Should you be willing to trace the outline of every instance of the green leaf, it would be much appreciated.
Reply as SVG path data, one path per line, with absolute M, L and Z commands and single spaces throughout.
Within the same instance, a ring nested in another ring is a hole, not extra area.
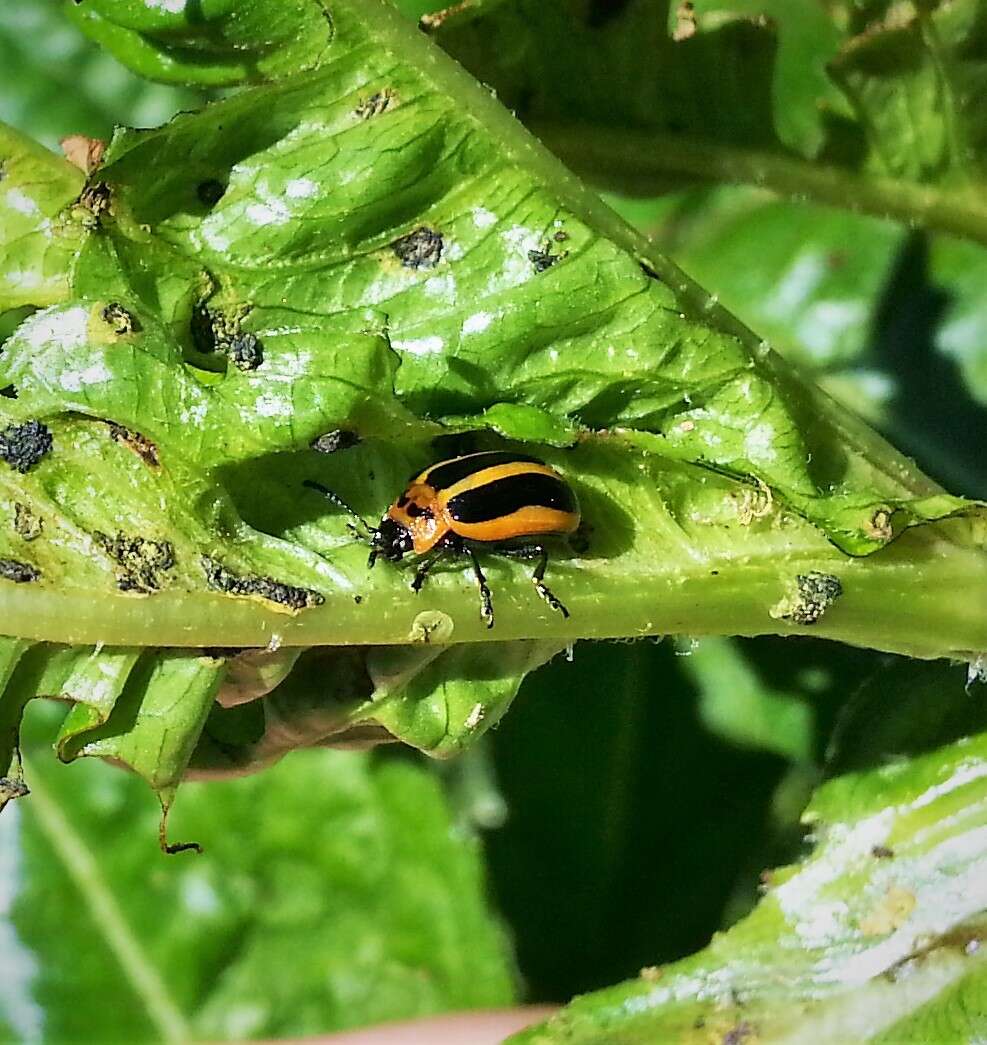
M 80 7 L 66 4 L 66 11 L 86 33 L 145 78 L 180 84 L 223 85 L 274 79 L 321 63 L 328 52 L 335 30 L 331 9 L 303 0 L 293 0 L 273 5 L 262 0 L 212 0 L 204 5 L 137 6 L 125 0 L 93 0 Z
M 188 762 L 214 773 L 259 766 L 281 756 L 289 721 L 310 744 L 395 736 L 438 755 L 458 750 L 503 714 L 524 672 L 576 638 L 664 633 L 813 633 L 900 651 L 970 657 L 985 646 L 983 523 L 974 504 L 945 494 L 859 423 L 794 376 L 769 350 L 536 145 L 493 98 L 385 5 L 338 1 L 317 32 L 289 40 L 275 19 L 256 77 L 266 81 L 152 132 L 119 132 L 81 196 L 58 216 L 75 238 L 66 299 L 25 317 L 3 347 L 0 381 L 13 387 L 0 408 L 5 454 L 0 551 L 9 566 L 0 599 L 10 633 L 80 646 L 357 647 L 326 655 L 340 666 L 321 709 L 277 667 L 253 708 L 209 709 L 227 668 L 218 660 L 150 653 L 132 670 L 108 662 L 109 691 L 86 695 L 59 742 L 61 753 L 91 752 L 126 761 L 154 783 L 167 803 Z M 459 567 L 441 571 L 418 598 L 389 563 L 370 573 L 348 517 L 303 483 L 320 480 L 372 520 L 441 451 L 434 438 L 473 429 L 477 446 L 527 440 L 575 486 L 590 533 L 588 550 L 557 555 L 549 578 L 572 613 L 568 621 L 539 601 L 521 566 L 491 561 L 498 629 L 491 637 L 475 607 L 472 578 Z M 240 21 L 218 2 L 196 29 L 189 15 L 106 2 L 78 12 L 138 47 L 134 63 L 180 64 L 209 38 L 208 76 L 243 61 L 264 6 L 251 3 Z M 324 433 L 354 433 L 362 443 L 327 457 L 309 448 Z M 490 638 L 528 643 L 506 652 L 452 648 Z M 935 592 L 914 613 L 916 590 Z M 367 645 L 411 648 L 371 653 Z
M 313 473 L 372 516 L 391 500 L 407 475 L 434 455 L 423 444 L 439 430 L 428 418 L 455 414 L 454 429 L 468 424 L 568 443 L 579 428 L 631 426 L 630 438 L 586 434 L 579 450 L 553 458 L 577 483 L 600 541 L 635 518 L 683 530 L 682 517 L 724 518 L 725 497 L 747 497 L 745 484 L 707 470 L 755 478 L 812 525 L 787 531 L 819 532 L 855 555 L 879 549 L 905 526 L 953 514 L 967 505 L 946 498 L 813 397 L 680 276 L 533 145 L 486 95 L 436 56 L 428 44 L 381 11 L 358 18 L 342 3 L 335 8 L 332 55 L 321 69 L 233 97 L 154 132 L 118 136 L 94 182 L 110 192 L 76 264 L 74 301 L 28 318 L 8 342 L 1 368 L 20 396 L 7 407 L 10 419 L 50 422 L 58 445 L 114 459 L 120 428 L 86 428 L 79 415 L 141 433 L 164 463 L 160 470 L 133 462 L 129 530 L 73 490 L 73 518 L 88 533 L 168 543 L 176 565 L 159 579 L 157 642 L 176 642 L 190 630 L 187 603 L 165 595 L 189 589 L 201 607 L 230 604 L 219 620 L 209 611 L 212 644 L 366 640 L 366 621 L 374 614 L 377 641 L 403 641 L 414 632 L 410 596 L 380 607 L 376 593 L 393 587 L 382 568 L 369 582 L 340 515 L 321 513 L 318 498 L 300 486 Z M 597 597 L 654 568 L 641 534 L 621 550 L 580 564 Z M 147 642 L 110 584 L 96 634 L 63 634 L 58 614 L 46 613 L 57 639 Z M 574 629 L 527 598 L 525 620 L 503 613 L 498 638 L 594 634 L 596 624 Z M 355 430 L 374 442 L 348 453 L 356 468 L 308 453 L 312 438 L 333 429 Z M 440 577 L 430 607 L 451 616 L 456 641 L 482 637 L 476 612 L 452 613 Z M 601 621 L 616 635 L 668 628 L 650 611 Z M 42 575 L 95 569 L 123 584 L 119 563 L 48 563 L 37 547 Z M 242 370 L 213 350 L 236 342 L 263 355 L 259 368 Z M 643 477 L 614 497 L 617 454 Z M 798 568 L 779 578 L 763 623 L 791 584 Z M 294 619 L 263 612 L 275 605 L 314 607 Z M 45 597 L 40 584 L 9 593 L 26 604 Z M 709 545 L 690 552 L 693 561 L 719 555 Z M 177 500 L 164 491 L 171 482 L 192 493 Z M 205 185 L 219 187 L 219 200 L 199 198 Z M 306 131 L 316 108 L 323 134 Z M 361 56 L 358 81 L 349 72 L 352 54 Z M 160 519 L 161 495 L 168 499 L 170 519 Z M 36 473 L 58 470 L 57 454 Z M 599 498 L 590 487 L 594 471 L 602 483 Z
M 803 818 L 814 833 L 816 848 L 804 861 L 766 876 L 766 894 L 754 912 L 697 954 L 664 967 L 645 969 L 638 980 L 578 999 L 545 1025 L 511 1039 L 520 1043 L 641 1042 L 670 1039 L 698 1042 L 732 1035 L 766 1042 L 835 1040 L 884 1041 L 916 1040 L 933 1025 L 942 1040 L 965 1039 L 983 1032 L 982 1007 L 976 999 L 982 983 L 985 883 L 984 823 L 987 812 L 987 737 L 981 733 L 908 760 L 874 764 L 831 780 L 816 793 Z M 956 673 L 938 669 L 938 699 L 949 701 L 963 685 Z
M 0 270 L 0 313 L 27 305 L 37 307 L 62 300 L 68 295 L 71 267 L 81 242 L 81 228 L 64 213 L 67 205 L 79 195 L 85 181 L 81 172 L 12 129 L 0 124 L 0 251 L 4 260 Z
M 420 765 L 344 752 L 302 753 L 254 780 L 188 785 L 173 816 L 177 832 L 208 842 L 204 855 L 167 860 L 155 854 L 153 816 L 137 780 L 93 763 L 66 771 L 32 760 L 34 791 L 19 820 L 22 848 L 12 917 L 22 940 L 39 962 L 31 991 L 44 1014 L 44 1040 L 145 1041 L 297 1036 L 454 1009 L 504 1005 L 513 1000 L 512 971 L 502 935 L 484 900 L 482 873 L 476 841 L 453 828 L 436 780 Z M 18 820 L 3 820 L 3 846 L 14 844 Z M 7 1013 L 10 995 L 1 995 L 0 1012 Z

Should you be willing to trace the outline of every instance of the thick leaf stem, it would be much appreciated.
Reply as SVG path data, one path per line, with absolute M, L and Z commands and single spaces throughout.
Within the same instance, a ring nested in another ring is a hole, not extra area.
M 909 532 L 876 555 L 853 559 L 823 542 L 758 556 L 749 554 L 706 563 L 666 561 L 636 575 L 607 573 L 605 565 L 573 559 L 553 569 L 553 587 L 572 613 L 567 620 L 543 604 L 532 590 L 507 583 L 495 559 L 485 566 L 494 590 L 496 628 L 488 630 L 478 614 L 474 581 L 466 569 L 431 578 L 428 589 L 417 597 L 393 567 L 368 576 L 357 603 L 351 592 L 326 590 L 325 604 L 294 615 L 272 612 L 253 599 L 164 591 L 145 599 L 107 595 L 94 604 L 90 592 L 6 584 L 0 591 L 0 616 L 19 636 L 77 644 L 136 645 L 152 633 L 161 645 L 196 647 L 207 637 L 210 645 L 277 648 L 283 645 L 369 645 L 426 642 L 438 632 L 451 642 L 505 641 L 530 637 L 566 641 L 675 634 L 720 635 L 804 634 L 912 656 L 970 658 L 987 648 L 987 555 L 958 541 L 966 527 L 978 521 L 957 520 Z M 844 592 L 811 628 L 786 619 L 782 610 L 799 576 L 814 573 L 835 575 Z
M 646 131 L 546 124 L 532 127 L 538 137 L 577 172 L 596 182 L 638 195 L 657 195 L 668 190 L 670 176 L 687 176 L 704 180 L 754 185 L 791 198 L 803 198 L 973 240 L 987 244 L 987 207 L 970 193 L 853 172 L 780 154 L 754 151 Z
M 88 909 L 95 931 L 101 936 L 118 961 L 122 973 L 141 1002 L 160 1039 L 165 1042 L 186 1043 L 192 1040 L 192 1032 L 162 979 L 127 922 L 126 917 L 106 884 L 94 855 L 60 810 L 38 773 L 30 773 L 31 801 L 27 809 L 29 815 L 35 817 L 38 826 L 79 893 Z

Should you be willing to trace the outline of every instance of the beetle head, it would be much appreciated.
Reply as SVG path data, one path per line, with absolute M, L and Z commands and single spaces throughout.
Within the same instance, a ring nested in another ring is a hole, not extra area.
M 413 536 L 406 526 L 390 517 L 385 515 L 376 529 L 372 531 L 370 536 L 371 550 L 368 562 L 369 567 L 373 566 L 378 557 L 394 562 L 399 561 L 406 554 L 413 550 Z

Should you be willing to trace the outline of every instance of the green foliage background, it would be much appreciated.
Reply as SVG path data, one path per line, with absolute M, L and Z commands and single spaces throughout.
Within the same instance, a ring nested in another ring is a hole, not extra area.
M 187 785 L 171 817 L 172 835 L 206 843 L 204 856 L 169 862 L 156 858 L 156 810 L 137 780 L 95 762 L 60 768 L 49 757 L 52 714 L 31 704 L 23 743 L 35 795 L 0 818 L 0 935 L 11 971 L 0 980 L 0 1019 L 10 1040 L 132 1040 L 254 1037 L 313 1033 L 435 1011 L 572 997 L 698 950 L 755 905 L 759 872 L 801 853 L 798 820 L 813 788 L 828 777 L 860 772 L 859 788 L 842 776 L 819 801 L 827 822 L 851 821 L 882 765 L 905 766 L 899 801 L 905 807 L 952 757 L 935 750 L 959 741 L 977 766 L 983 688 L 966 689 L 966 668 L 917 662 L 801 637 L 582 644 L 527 678 L 509 716 L 482 743 L 439 771 L 406 753 L 298 752 L 258 777 Z M 621 97 L 598 84 L 654 79 L 641 24 L 649 5 L 587 5 L 592 28 L 572 30 L 565 47 L 546 46 L 557 26 L 549 5 L 502 0 L 443 27 L 438 38 L 577 169 L 612 192 L 608 199 L 726 307 L 868 420 L 954 493 L 987 497 L 987 314 L 982 297 L 987 258 L 974 202 L 961 229 L 954 214 L 909 228 L 896 206 L 860 214 L 834 205 L 884 178 L 976 196 L 980 169 L 946 142 L 917 154 L 883 102 L 866 53 L 841 62 L 842 95 L 824 70 L 866 13 L 861 5 L 766 2 L 697 2 L 696 16 L 713 28 L 685 42 L 696 51 L 674 64 L 676 94 L 664 82 L 626 91 L 628 110 L 613 117 Z M 113 123 L 153 125 L 202 101 L 202 93 L 139 81 L 81 35 L 58 5 L 37 1 L 0 9 L 0 117 L 49 146 L 72 131 L 108 137 Z M 565 1028 L 578 1040 L 647 1041 L 660 1032 L 709 1034 L 702 1005 L 636 1025 L 617 994 L 584 1004 Z M 886 1008 L 916 1021 L 892 1040 L 919 1039 L 935 1022 L 955 1034 L 975 1032 L 981 970 L 945 977 L 940 1010 L 922 1016 L 913 998 Z M 762 1013 L 757 997 L 739 1015 L 715 996 L 713 1030 L 726 1035 L 747 1019 L 813 1040 L 813 1028 L 787 1025 L 786 1002 Z M 920 63 L 905 68 L 912 132 L 924 143 L 942 108 Z M 978 91 L 984 17 L 978 5 L 956 3 L 940 31 L 970 34 L 963 73 Z M 570 113 L 626 132 L 633 164 L 613 144 L 567 126 Z M 880 117 L 875 139 L 860 140 L 849 99 Z M 722 71 L 716 105 L 689 110 L 713 69 Z M 677 135 L 704 147 L 690 170 L 668 139 Z M 775 30 L 736 17 L 765 9 L 777 20 Z M 967 815 L 983 817 L 987 798 L 968 793 Z M 722 64 L 740 40 L 750 66 Z M 815 169 L 840 173 L 836 188 L 812 181 Z M 908 886 L 935 876 L 917 860 Z M 980 157 L 977 125 L 964 138 Z

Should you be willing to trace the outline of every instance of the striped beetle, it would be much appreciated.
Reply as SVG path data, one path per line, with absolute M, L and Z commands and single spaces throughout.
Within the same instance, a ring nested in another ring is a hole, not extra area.
M 491 592 L 476 555 L 477 546 L 510 557 L 539 560 L 531 577 L 538 593 L 552 607 L 568 617 L 568 611 L 542 580 L 548 563 L 548 550 L 539 538 L 572 534 L 580 524 L 580 511 L 575 492 L 560 474 L 535 457 L 508 451 L 483 451 L 438 462 L 411 478 L 405 490 L 388 509 L 375 529 L 370 527 L 332 491 L 308 479 L 304 485 L 319 492 L 360 521 L 366 529 L 371 548 L 368 564 L 372 568 L 379 557 L 395 563 L 411 552 L 422 557 L 410 587 L 418 593 L 434 565 L 449 554 L 469 557 L 480 592 L 482 620 L 492 629 L 494 617 Z

